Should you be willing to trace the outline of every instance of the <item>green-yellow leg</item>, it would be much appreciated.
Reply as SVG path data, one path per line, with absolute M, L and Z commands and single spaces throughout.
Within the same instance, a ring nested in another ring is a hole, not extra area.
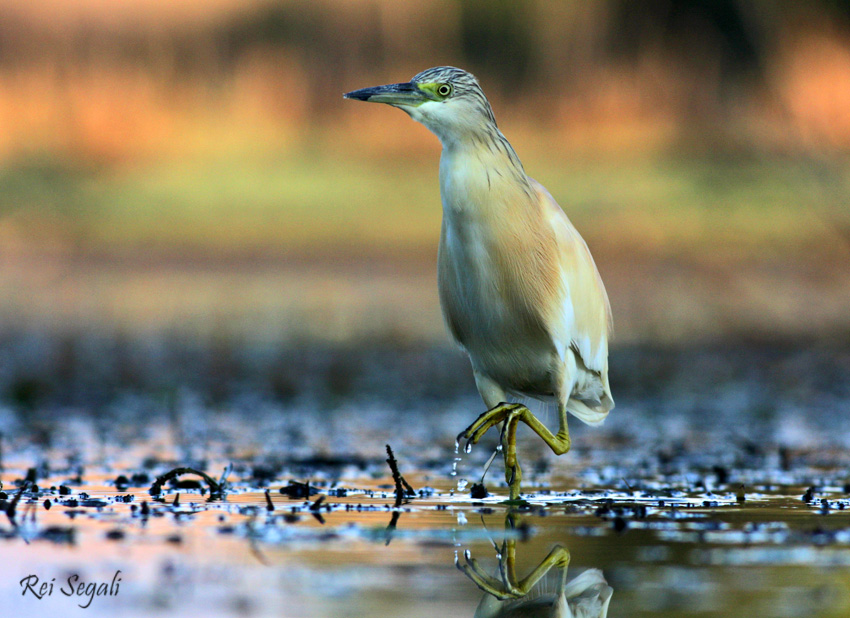
M 500 437 L 504 459 L 504 468 L 506 481 L 509 487 L 509 501 L 516 501 L 520 499 L 520 494 L 522 475 L 521 467 L 519 464 L 516 449 L 516 432 L 518 421 L 510 413 L 504 423 Z
M 528 408 L 520 404 L 501 403 L 481 414 L 457 439 L 467 439 L 467 445 L 477 443 L 490 428 L 501 422 L 505 422 L 501 437 L 505 466 L 505 475 L 510 488 L 510 500 L 518 500 L 520 496 L 521 470 L 516 453 L 516 429 L 519 422 L 523 422 L 542 438 L 557 456 L 569 451 L 571 444 L 567 422 L 567 411 L 565 405 L 559 405 L 559 430 L 555 435 L 530 412 Z
M 466 564 L 458 563 L 458 567 L 482 590 L 501 600 L 521 598 L 527 595 L 538 581 L 554 566 L 564 570 L 564 576 L 570 561 L 570 552 L 562 546 L 556 545 L 534 570 L 523 579 L 518 580 L 515 573 L 516 553 L 516 539 L 511 537 L 504 542 L 500 553 L 499 566 L 501 580 L 487 574 L 469 554 L 465 555 Z M 508 526 L 508 519 L 506 519 L 506 529 Z

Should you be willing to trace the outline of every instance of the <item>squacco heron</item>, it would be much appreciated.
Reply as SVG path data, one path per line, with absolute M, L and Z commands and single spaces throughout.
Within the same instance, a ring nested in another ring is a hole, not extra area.
M 570 450 L 567 413 L 589 424 L 600 424 L 614 406 L 608 379 L 608 341 L 612 317 L 605 289 L 586 243 L 547 190 L 527 175 L 514 149 L 498 128 L 490 105 L 474 75 L 455 67 L 435 67 L 417 74 L 410 82 L 366 88 L 347 93 L 344 97 L 398 107 L 437 135 L 443 145 L 439 172 L 443 214 L 438 263 L 438 288 L 443 315 L 450 333 L 470 357 L 476 385 L 487 409 L 458 437 L 474 445 L 493 426 L 503 422 L 500 437 L 511 501 L 519 500 L 522 475 L 516 452 L 517 423 L 526 423 L 558 456 Z M 525 406 L 511 401 L 528 397 L 557 405 L 559 426 L 555 435 Z

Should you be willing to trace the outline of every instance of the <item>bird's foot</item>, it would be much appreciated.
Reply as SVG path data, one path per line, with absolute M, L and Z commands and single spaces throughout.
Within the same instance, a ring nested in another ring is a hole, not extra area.
M 467 440 L 466 453 L 492 427 L 500 422 L 504 423 L 501 433 L 501 442 L 505 463 L 506 479 L 510 488 L 511 500 L 519 499 L 521 472 L 516 453 L 516 429 L 521 420 L 543 439 L 556 455 L 562 455 L 570 450 L 571 443 L 567 426 L 567 412 L 564 406 L 559 407 L 560 427 L 557 434 L 552 434 L 524 405 L 502 403 L 483 413 L 463 432 L 458 437 L 458 441 Z
M 517 457 L 516 448 L 516 427 L 521 419 L 530 414 L 527 408 L 520 404 L 512 404 L 502 403 L 483 413 L 463 432 L 458 437 L 458 441 L 466 438 L 466 452 L 470 450 L 472 444 L 476 444 L 489 429 L 499 423 L 503 423 L 500 439 L 505 463 L 505 477 L 510 489 L 510 501 L 520 501 L 520 489 L 522 473 Z
M 509 414 L 520 409 L 525 409 L 525 406 L 518 404 L 513 404 L 501 403 L 496 406 L 484 412 L 465 430 L 458 435 L 457 441 L 466 440 L 466 450 L 468 452 L 472 445 L 477 443 L 486 432 L 494 426 L 506 420 Z
M 498 503 L 512 509 L 519 509 L 529 507 L 532 505 L 528 501 L 520 497 L 518 497 L 514 499 L 509 498 Z
M 477 560 L 471 557 L 471 553 L 467 550 L 464 554 L 465 564 L 456 559 L 456 567 L 463 572 L 483 591 L 501 600 L 505 600 L 521 598 L 527 593 L 517 589 L 516 585 L 508 579 L 504 573 L 506 572 L 500 560 L 500 570 L 503 575 L 502 579 L 498 579 L 490 575 L 478 564 Z
M 553 568 L 561 569 L 563 582 L 566 578 L 566 571 L 570 563 L 570 551 L 561 545 L 555 545 L 546 557 L 524 578 L 518 579 L 516 575 L 516 539 L 510 539 L 505 542 L 500 549 L 496 547 L 499 554 L 499 578 L 489 575 L 470 554 L 469 550 L 464 553 L 464 564 L 458 559 L 456 563 L 457 568 L 462 571 L 482 590 L 500 600 L 519 599 L 527 596 L 538 583 Z

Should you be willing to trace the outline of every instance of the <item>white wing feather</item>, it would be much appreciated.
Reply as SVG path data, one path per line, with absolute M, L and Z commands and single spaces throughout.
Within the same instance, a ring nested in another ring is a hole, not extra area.
M 545 207 L 547 220 L 554 230 L 559 249 L 562 300 L 559 311 L 550 318 L 549 328 L 560 356 L 568 364 L 570 354 L 575 354 L 576 368 L 572 397 L 567 406 L 572 413 L 585 422 L 595 424 L 602 422 L 614 405 L 608 381 L 608 340 L 611 329 L 611 311 L 606 291 L 593 259 L 585 242 L 563 211 L 544 187 L 535 181 L 531 181 Z

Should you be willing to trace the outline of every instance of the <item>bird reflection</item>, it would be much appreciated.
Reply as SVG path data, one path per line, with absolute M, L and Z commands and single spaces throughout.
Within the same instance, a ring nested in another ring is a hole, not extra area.
M 517 531 L 523 530 L 519 515 L 514 511 L 508 511 L 505 521 L 505 537 L 501 546 L 495 546 L 498 562 L 497 572 L 490 576 L 467 551 L 463 561 L 458 560 L 457 567 L 485 593 L 476 609 L 475 618 L 531 618 L 535 617 L 566 618 L 606 618 L 613 590 L 607 583 L 601 570 L 589 569 L 568 582 L 567 575 L 571 552 L 565 547 L 557 544 L 528 575 L 521 579 L 517 577 L 516 568 Z M 555 568 L 557 576 L 553 587 L 550 578 L 546 577 Z

